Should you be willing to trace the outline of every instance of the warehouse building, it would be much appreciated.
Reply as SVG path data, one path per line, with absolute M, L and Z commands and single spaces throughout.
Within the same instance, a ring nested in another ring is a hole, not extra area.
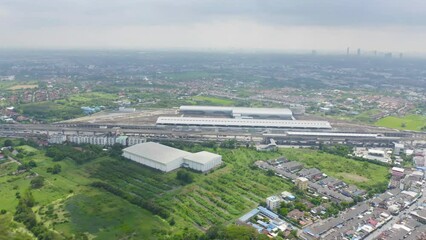
M 258 128 L 273 128 L 296 129 L 331 129 L 332 127 L 328 121 L 317 121 L 295 120 L 278 120 L 256 119 L 243 119 L 221 118 L 213 118 L 191 117 L 159 117 L 156 123 L 157 125 L 186 126 L 195 126 L 218 127 L 235 127 Z
M 193 115 L 213 115 L 226 116 L 236 118 L 240 118 L 269 119 L 285 119 L 289 120 L 293 119 L 292 110 L 285 108 L 257 108 L 235 107 L 231 107 L 209 106 L 181 106 L 179 109 L 180 113 L 184 114 Z
M 222 157 L 219 155 L 204 151 L 196 153 L 192 153 L 153 142 L 146 142 L 123 149 L 123 157 L 161 171 L 165 172 L 169 172 L 178 168 L 183 167 L 189 168 L 197 171 L 206 172 L 218 166 L 222 163 Z

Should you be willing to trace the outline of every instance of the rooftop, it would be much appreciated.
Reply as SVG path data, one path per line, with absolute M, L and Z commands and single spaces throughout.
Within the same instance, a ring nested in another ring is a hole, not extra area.
M 216 126 L 239 127 L 255 127 L 288 128 L 305 128 L 328 129 L 332 128 L 328 121 L 317 121 L 295 120 L 278 120 L 256 119 L 244 119 L 222 118 L 213 118 L 191 117 L 158 117 L 156 124 L 163 125 L 199 125 Z
M 152 160 L 165 164 L 173 161 L 178 158 L 182 158 L 193 154 L 179 149 L 174 148 L 157 143 L 151 142 L 145 142 L 147 143 L 142 143 L 134 145 L 130 147 L 123 149 L 123 152 L 126 152 L 137 155 L 140 155 Z
M 237 107 L 233 107 L 211 106 L 180 106 L 179 110 L 182 111 L 201 111 L 224 112 L 229 112 L 229 114 L 238 115 L 292 115 L 292 111 L 290 109 L 286 108 L 259 108 Z
M 185 156 L 185 159 L 191 161 L 199 163 L 206 163 L 213 159 L 214 158 L 221 157 L 220 155 L 212 153 L 206 151 L 203 151 L 195 153 Z

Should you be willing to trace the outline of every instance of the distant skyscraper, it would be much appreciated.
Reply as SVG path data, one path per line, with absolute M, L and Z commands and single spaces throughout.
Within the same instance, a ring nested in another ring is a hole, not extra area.
M 357 53 L 358 56 L 362 55 L 361 54 L 361 50 L 362 49 L 358 48 Z
M 311 54 L 314 55 L 318 54 L 317 53 L 317 51 L 316 50 L 312 50 Z
M 350 53 L 350 49 L 351 48 L 347 47 L 346 53 L 347 57 Z
M 377 56 L 377 50 L 374 50 L 374 56 Z
M 400 53 L 399 56 L 399 58 L 402 58 L 403 57 L 403 53 Z

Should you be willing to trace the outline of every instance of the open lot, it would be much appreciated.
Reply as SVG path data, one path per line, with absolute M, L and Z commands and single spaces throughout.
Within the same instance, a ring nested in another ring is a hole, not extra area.
M 387 167 L 367 162 L 362 162 L 339 156 L 308 149 L 297 149 L 287 148 L 280 151 L 289 159 L 304 163 L 308 167 L 315 167 L 322 171 L 328 175 L 342 180 L 347 183 L 353 184 L 365 190 L 371 190 L 379 188 L 386 188 L 388 183 L 389 175 Z
M 208 96 L 194 96 L 192 99 L 196 101 L 198 105 L 214 105 L 227 106 L 231 106 L 235 105 L 235 101 L 228 99 L 216 97 Z
M 38 86 L 38 84 L 22 84 L 20 85 L 15 85 L 8 88 L 10 90 L 14 90 L 29 89 L 37 88 Z
M 426 127 L 426 116 L 414 115 L 410 115 L 403 117 L 399 117 L 389 116 L 381 119 L 376 122 L 375 125 L 385 127 L 398 129 L 403 130 L 414 130 L 419 131 Z

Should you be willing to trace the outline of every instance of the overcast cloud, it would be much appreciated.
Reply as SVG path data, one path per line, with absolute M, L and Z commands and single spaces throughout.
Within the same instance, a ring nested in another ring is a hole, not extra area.
M 0 48 L 150 48 L 255 49 L 299 50 L 304 49 L 333 50 L 343 50 L 347 47 L 386 51 L 426 52 L 426 1 L 421 0 L 285 0 L 119 0 L 0 0 Z

